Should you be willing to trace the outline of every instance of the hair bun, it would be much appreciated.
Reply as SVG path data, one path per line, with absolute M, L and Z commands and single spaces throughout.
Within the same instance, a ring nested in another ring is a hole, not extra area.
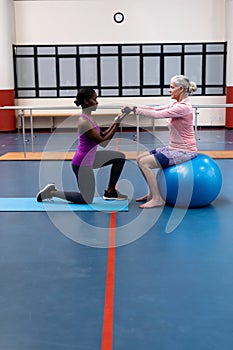
M 76 106 L 80 106 L 81 104 L 81 102 L 79 97 L 77 94 L 75 102 Z
M 190 94 L 194 93 L 197 89 L 197 86 L 195 82 L 191 81 L 189 84 L 188 90 L 189 94 Z

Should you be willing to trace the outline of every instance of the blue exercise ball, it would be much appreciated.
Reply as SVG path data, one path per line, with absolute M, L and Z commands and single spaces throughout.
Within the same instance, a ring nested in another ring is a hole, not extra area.
M 222 177 L 221 172 L 216 162 L 210 157 L 204 154 L 199 154 L 193 159 L 167 168 L 159 171 L 157 175 L 158 186 L 161 194 L 166 203 L 171 206 L 195 208 L 205 206 L 211 203 L 218 195 L 221 189 L 222 183 Z

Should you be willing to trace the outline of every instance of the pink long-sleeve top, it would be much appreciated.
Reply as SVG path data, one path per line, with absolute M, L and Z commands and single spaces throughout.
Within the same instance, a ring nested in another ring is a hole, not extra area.
M 170 136 L 169 148 L 174 149 L 179 149 L 197 152 L 195 135 L 193 125 L 193 112 L 192 105 L 187 97 L 180 102 L 175 101 L 167 105 L 160 106 L 155 108 L 154 107 L 146 106 L 137 107 L 136 114 L 151 118 L 157 119 L 168 118 L 168 125 Z

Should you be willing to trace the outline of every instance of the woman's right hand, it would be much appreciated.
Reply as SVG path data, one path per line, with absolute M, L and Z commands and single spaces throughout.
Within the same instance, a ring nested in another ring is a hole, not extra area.
M 126 113 L 122 113 L 122 114 L 117 115 L 114 120 L 115 123 L 120 124 L 124 118 L 125 118 L 127 114 Z

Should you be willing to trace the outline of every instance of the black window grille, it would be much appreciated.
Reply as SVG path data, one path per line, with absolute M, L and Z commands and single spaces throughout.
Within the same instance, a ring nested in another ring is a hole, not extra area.
M 195 95 L 225 95 L 226 81 L 226 68 L 227 42 L 206 43 L 126 44 L 58 45 L 13 45 L 15 93 L 16 98 L 66 98 L 74 97 L 80 87 L 93 87 L 100 97 L 123 97 L 130 96 L 134 97 L 167 96 L 171 76 L 179 74 L 184 74 L 197 83 L 198 89 Z

